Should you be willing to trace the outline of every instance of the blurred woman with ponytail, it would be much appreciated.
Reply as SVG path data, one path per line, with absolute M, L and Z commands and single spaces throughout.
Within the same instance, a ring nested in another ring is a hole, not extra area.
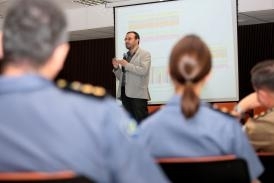
M 206 44 L 196 35 L 188 35 L 177 42 L 171 52 L 169 63 L 169 70 L 175 89 L 175 93 L 165 106 L 161 108 L 158 112 L 149 117 L 142 123 L 137 132 L 137 139 L 155 158 L 166 157 L 188 157 L 211 156 L 233 154 L 246 160 L 249 168 L 251 179 L 256 182 L 257 177 L 262 173 L 263 168 L 241 127 L 240 123 L 233 117 L 213 109 L 207 103 L 200 101 L 200 96 L 204 85 L 208 79 L 212 65 L 212 59 L 210 51 Z

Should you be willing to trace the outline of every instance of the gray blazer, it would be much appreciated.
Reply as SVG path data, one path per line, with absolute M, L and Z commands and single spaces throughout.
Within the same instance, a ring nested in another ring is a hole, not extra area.
M 148 89 L 149 78 L 149 74 L 151 63 L 151 56 L 149 52 L 145 50 L 144 50 L 139 47 L 129 63 L 125 66 L 126 73 L 125 90 L 126 96 L 132 98 L 137 98 L 150 100 L 150 97 Z M 117 98 L 121 98 L 121 90 L 122 78 L 123 72 L 122 74 L 122 70 L 119 66 L 119 69 L 115 70 L 115 68 L 113 71 L 116 77 L 119 81 L 119 86 L 117 94 Z

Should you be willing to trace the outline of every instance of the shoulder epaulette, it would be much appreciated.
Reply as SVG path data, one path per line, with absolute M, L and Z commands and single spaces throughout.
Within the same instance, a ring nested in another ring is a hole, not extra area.
M 69 82 L 63 79 L 59 79 L 56 81 L 56 85 L 60 88 L 65 89 L 69 91 L 73 91 L 74 92 L 83 94 L 96 97 L 97 98 L 104 98 L 106 95 L 106 90 L 102 87 L 92 86 L 94 85 L 88 84 L 83 84 L 77 81 L 71 82 Z
M 265 116 L 271 112 L 273 112 L 274 110 L 274 108 L 269 108 L 271 109 L 267 109 L 266 111 L 263 111 L 259 114 L 253 116 L 253 120 L 254 118 L 256 120 L 261 118 Z

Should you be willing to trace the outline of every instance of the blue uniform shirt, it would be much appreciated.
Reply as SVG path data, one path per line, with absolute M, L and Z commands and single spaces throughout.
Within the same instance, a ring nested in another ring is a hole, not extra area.
M 168 182 L 159 169 L 154 163 L 151 157 L 143 149 L 130 140 L 124 130 L 124 124 L 130 120 L 121 108 L 117 106 L 114 100 L 109 98 L 100 99 L 93 97 L 73 93 L 58 89 L 52 82 L 35 75 L 25 75 L 27 76 L 11 78 L 0 76 L 0 171 L 49 171 L 72 170 L 78 173 L 86 176 L 98 182 L 108 183 L 113 182 L 126 183 L 133 182 L 137 183 L 146 182 Z
M 205 103 L 201 103 L 199 110 L 193 118 L 186 120 L 181 111 L 180 104 L 181 96 L 175 95 L 162 109 L 143 122 L 137 132 L 137 140 L 147 148 L 154 157 L 187 157 L 210 156 L 219 155 L 234 154 L 238 157 L 245 159 L 247 162 L 249 170 L 252 180 L 257 178 L 262 173 L 263 168 L 241 127 L 239 122 L 232 117 L 216 111 L 209 107 L 209 105 Z

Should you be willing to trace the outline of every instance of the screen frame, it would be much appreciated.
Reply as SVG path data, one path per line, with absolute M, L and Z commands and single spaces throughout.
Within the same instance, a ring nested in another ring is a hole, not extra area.
M 239 59 L 238 52 L 238 0 L 234 1 L 235 0 L 230 0 L 230 1 L 232 8 L 233 13 L 232 18 L 232 23 L 237 26 L 233 26 L 233 39 L 235 43 L 234 46 L 234 58 L 235 76 L 236 80 L 235 87 L 236 93 L 235 97 L 229 98 L 217 98 L 205 99 L 201 98 L 200 97 L 201 101 L 210 102 L 232 102 L 239 101 L 239 76 L 238 63 Z M 115 52 L 115 58 L 117 55 L 117 46 L 116 29 L 116 9 L 119 8 L 142 5 L 160 3 L 165 3 L 173 1 L 184 1 L 182 0 L 170 0 L 166 1 L 158 1 L 152 2 L 138 3 L 126 5 L 116 6 L 113 7 L 114 19 L 114 32 Z M 148 101 L 148 105 L 154 106 L 157 105 L 162 105 L 167 103 L 169 101 L 162 101 L 154 102 Z M 117 87 L 118 82 L 116 77 L 115 84 L 116 88 L 115 93 L 116 99 L 118 99 L 117 97 L 118 85 Z

